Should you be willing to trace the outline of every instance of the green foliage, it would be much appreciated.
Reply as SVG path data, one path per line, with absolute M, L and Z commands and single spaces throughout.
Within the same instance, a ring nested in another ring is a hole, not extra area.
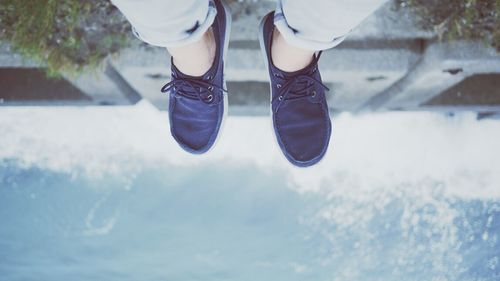
M 88 68 L 95 68 L 108 55 L 116 52 L 128 44 L 129 25 L 117 10 L 106 0 L 0 0 L 0 38 L 10 43 L 14 50 L 29 58 L 46 65 L 49 74 L 55 75 L 62 73 L 76 74 Z
M 500 0 L 396 0 L 400 6 L 407 6 L 416 11 L 420 18 L 420 22 L 424 28 L 433 30 L 438 34 L 439 38 L 447 40 L 468 39 L 482 40 L 487 44 L 492 46 L 500 51 Z

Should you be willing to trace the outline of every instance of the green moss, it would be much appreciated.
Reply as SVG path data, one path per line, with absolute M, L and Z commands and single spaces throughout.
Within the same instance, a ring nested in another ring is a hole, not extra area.
M 441 40 L 481 40 L 500 51 L 500 0 L 396 0 L 398 6 L 410 7 L 418 16 L 420 24 L 425 28 L 436 32 Z
M 106 0 L 1 0 L 0 5 L 0 38 L 10 43 L 15 51 L 19 52 L 26 57 L 46 65 L 49 74 L 56 75 L 61 73 L 76 74 L 81 72 L 85 69 L 91 69 L 97 67 L 102 60 L 109 55 L 128 45 L 129 25 L 117 10 Z

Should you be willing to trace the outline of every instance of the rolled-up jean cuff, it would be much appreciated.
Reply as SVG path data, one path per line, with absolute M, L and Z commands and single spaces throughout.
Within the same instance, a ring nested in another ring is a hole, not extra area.
M 301 34 L 296 30 L 289 26 L 283 13 L 280 6 L 278 6 L 275 13 L 274 18 L 274 22 L 275 26 L 281 34 L 287 43 L 301 49 L 316 51 L 324 50 L 332 48 L 338 45 L 344 41 L 348 34 L 332 38 L 332 41 L 316 41 L 301 37 Z
M 132 27 L 132 31 L 135 36 L 140 40 L 147 43 L 155 46 L 164 47 L 178 47 L 190 44 L 200 40 L 203 35 L 212 25 L 214 21 L 217 14 L 217 10 L 214 2 L 209 0 L 209 6 L 207 15 L 203 22 L 198 22 L 197 26 L 194 30 L 185 32 L 185 36 L 171 40 L 173 39 L 168 37 L 171 36 L 171 33 L 165 33 L 153 31 L 145 31 L 139 32 L 136 28 Z

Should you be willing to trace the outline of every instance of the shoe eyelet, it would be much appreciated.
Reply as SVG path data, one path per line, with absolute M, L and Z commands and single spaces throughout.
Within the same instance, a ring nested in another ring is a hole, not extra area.
M 207 76 L 208 81 L 209 80 L 212 79 L 212 76 L 208 75 L 210 76 Z
M 212 95 L 208 95 L 206 101 L 209 102 L 213 101 L 214 96 Z
M 283 96 L 279 96 L 278 99 L 279 101 L 283 101 Z
M 214 89 L 214 87 L 213 86 L 209 86 L 208 89 L 209 91 L 213 91 Z
M 277 84 L 277 88 L 281 88 L 283 86 L 281 84 Z
M 315 96 L 316 98 L 316 93 L 317 95 L 316 91 L 313 91 L 312 94 L 313 99 Z

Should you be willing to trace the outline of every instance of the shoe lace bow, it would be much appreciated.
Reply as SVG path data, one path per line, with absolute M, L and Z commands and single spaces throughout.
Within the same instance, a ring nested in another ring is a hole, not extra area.
M 161 92 L 165 93 L 170 91 L 172 94 L 194 100 L 199 100 L 207 104 L 211 104 L 214 99 L 214 91 L 221 91 L 226 92 L 228 91 L 210 82 L 210 76 L 207 81 L 202 79 L 191 78 L 187 77 L 186 78 L 178 77 L 173 76 L 173 79 L 162 87 Z
M 287 100 L 294 100 L 306 98 L 311 97 L 317 96 L 316 87 L 324 88 L 323 89 L 329 92 L 329 88 L 325 86 L 322 82 L 312 77 L 312 73 L 307 73 L 305 74 L 299 74 L 289 77 L 285 75 L 276 74 L 275 76 L 280 78 L 284 80 L 284 84 L 277 84 L 279 89 L 278 94 L 273 100 L 273 102 L 278 101 L 275 111 L 276 113 L 281 105 Z M 315 67 L 312 72 L 316 72 Z

